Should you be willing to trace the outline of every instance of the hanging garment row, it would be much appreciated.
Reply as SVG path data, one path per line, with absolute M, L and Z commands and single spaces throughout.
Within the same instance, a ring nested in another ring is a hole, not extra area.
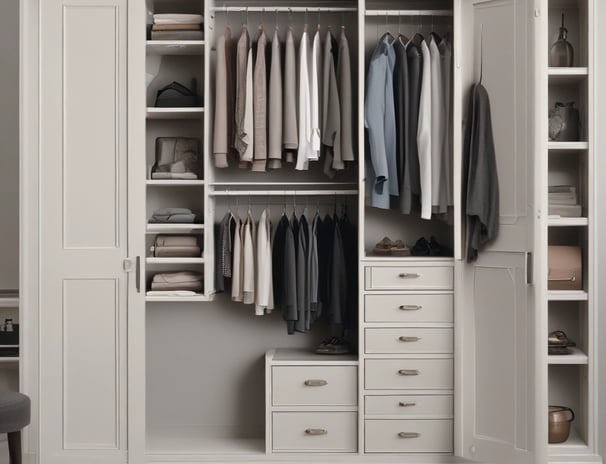
M 400 33 L 396 39 L 388 32 L 381 37 L 370 58 L 366 86 L 365 111 L 365 125 L 367 129 L 368 143 L 366 166 L 371 205 L 378 208 L 397 210 L 404 214 L 420 214 L 421 218 L 428 220 L 437 216 L 446 219 L 453 204 L 452 181 L 452 44 L 449 37 L 432 32 L 427 39 L 417 32 L 411 40 Z
M 322 43 L 320 25 L 316 28 L 312 41 L 306 24 L 299 42 L 298 59 L 292 27 L 287 28 L 284 42 L 281 41 L 277 24 L 270 43 L 263 25 L 259 26 L 254 43 L 251 43 L 248 26 L 244 24 L 238 40 L 235 44 L 229 24 L 217 41 L 216 88 L 213 152 L 216 167 L 223 168 L 233 165 L 259 172 L 283 168 L 283 163 L 294 163 L 296 170 L 308 170 L 310 162 L 323 161 L 323 172 L 331 178 L 355 161 L 353 136 L 352 73 L 348 41 L 343 26 L 337 40 L 329 28 Z
M 315 322 L 323 318 L 330 324 L 333 335 L 342 336 L 345 329 L 355 329 L 357 304 L 357 246 L 356 229 L 349 219 L 345 210 L 340 217 L 335 212 L 322 218 L 318 208 L 311 219 L 306 208 L 299 217 L 294 210 L 289 220 L 285 208 L 279 220 L 272 240 L 272 227 L 269 208 L 264 209 L 256 225 L 250 206 L 243 220 L 230 208 L 218 226 L 215 245 L 217 257 L 215 275 L 217 292 L 229 292 L 233 301 L 255 306 L 255 315 L 269 314 L 274 309 L 281 310 L 289 334 L 296 332 L 309 332 Z

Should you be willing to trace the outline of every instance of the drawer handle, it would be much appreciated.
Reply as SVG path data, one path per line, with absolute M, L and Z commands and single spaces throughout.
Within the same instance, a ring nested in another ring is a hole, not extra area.
M 417 405 L 416 402 L 406 402 L 400 401 L 399 404 L 400 407 L 413 407 Z
M 422 309 L 422 306 L 420 305 L 402 305 L 398 307 L 400 310 L 409 311 L 414 311 Z
M 305 434 L 307 435 L 314 436 L 325 435 L 329 432 L 325 429 L 313 428 L 309 428 L 305 430 Z
M 398 435 L 401 438 L 409 439 L 414 438 L 419 438 L 421 434 L 416 432 L 399 432 Z
M 329 383 L 325 380 L 319 379 L 310 379 L 304 381 L 304 385 L 309 386 L 315 387 L 318 386 L 324 386 L 328 384 Z
M 398 371 L 399 375 L 406 376 L 415 376 L 419 375 L 419 370 L 413 369 L 402 369 Z
M 399 339 L 399 341 L 406 342 L 416 342 L 422 339 L 420 337 L 412 336 L 400 336 Z
M 418 273 L 400 273 L 399 276 L 400 278 L 409 279 L 418 278 L 422 276 Z

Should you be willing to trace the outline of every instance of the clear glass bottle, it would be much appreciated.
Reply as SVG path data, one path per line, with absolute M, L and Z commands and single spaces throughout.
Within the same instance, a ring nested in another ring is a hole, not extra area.
M 562 13 L 562 23 L 559 32 L 558 40 L 551 45 L 550 52 L 550 67 L 572 67 L 574 59 L 574 51 L 572 45 L 568 42 L 567 37 L 568 32 L 565 26 L 564 19 L 564 13 Z

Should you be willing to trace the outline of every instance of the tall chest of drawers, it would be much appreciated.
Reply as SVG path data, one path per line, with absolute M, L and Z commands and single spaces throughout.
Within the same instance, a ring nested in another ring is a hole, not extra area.
M 365 453 L 453 453 L 454 323 L 453 279 L 454 267 L 452 260 L 427 258 L 419 261 L 408 260 L 365 262 L 363 268 L 363 298 L 361 302 L 360 361 L 363 366 L 360 377 L 361 399 L 361 439 Z

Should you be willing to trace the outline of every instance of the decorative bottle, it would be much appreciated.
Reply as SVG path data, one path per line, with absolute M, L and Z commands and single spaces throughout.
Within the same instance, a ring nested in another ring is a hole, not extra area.
M 564 13 L 562 13 L 562 23 L 559 32 L 558 40 L 551 45 L 550 52 L 550 67 L 572 67 L 573 63 L 574 53 L 572 45 L 568 42 L 567 37 L 568 32 L 565 26 L 564 19 Z

